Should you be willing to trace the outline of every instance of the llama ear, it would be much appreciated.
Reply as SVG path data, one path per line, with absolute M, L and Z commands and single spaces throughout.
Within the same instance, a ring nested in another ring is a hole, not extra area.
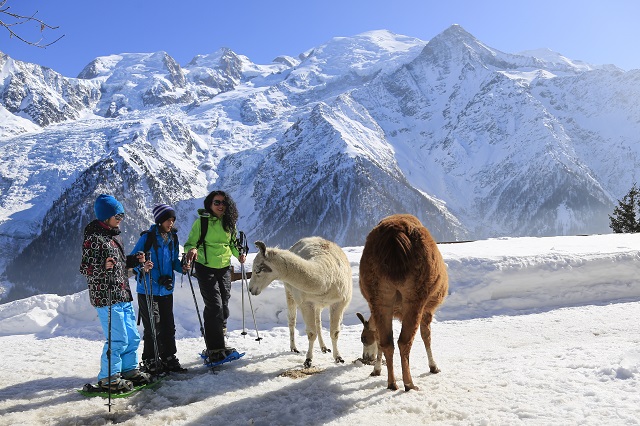
M 255 244 L 256 246 L 260 251 L 263 256 L 265 256 L 266 252 L 266 248 L 265 244 L 261 241 L 256 241 Z
M 363 324 L 364 325 L 366 326 L 366 322 L 363 316 L 360 312 L 357 312 L 356 314 L 357 316 Z

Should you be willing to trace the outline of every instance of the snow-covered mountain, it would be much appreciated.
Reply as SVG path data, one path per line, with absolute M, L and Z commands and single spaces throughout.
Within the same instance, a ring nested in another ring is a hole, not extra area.
M 625 72 L 612 65 L 594 66 L 545 49 L 511 54 L 492 49 L 455 24 L 428 42 L 382 30 L 333 39 L 295 57 L 282 56 L 263 66 L 228 49 L 198 56 L 182 67 L 165 52 L 118 54 L 94 59 L 75 79 L 0 54 L 0 250 L 0 286 L 15 286 L 11 298 L 42 292 L 64 294 L 76 292 L 86 285 L 77 273 L 82 229 L 92 216 L 92 202 L 100 192 L 113 193 L 125 203 L 124 235 L 129 248 L 148 225 L 154 203 L 167 202 L 176 205 L 182 242 L 206 194 L 215 187 L 230 191 L 240 208 L 239 228 L 252 240 L 288 246 L 303 236 L 321 235 L 345 246 L 361 246 L 368 231 L 385 215 L 405 211 L 419 216 L 439 241 L 506 236 L 543 236 L 609 232 L 607 216 L 636 179 L 640 158 L 640 70 Z

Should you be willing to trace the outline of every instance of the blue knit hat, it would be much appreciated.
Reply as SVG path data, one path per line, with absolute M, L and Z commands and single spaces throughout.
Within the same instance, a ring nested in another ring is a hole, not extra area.
M 153 210 L 154 220 L 156 224 L 161 224 L 170 218 L 176 218 L 176 214 L 174 209 L 170 206 L 166 204 L 160 204 L 155 206 Z
M 103 194 L 99 195 L 94 204 L 94 208 L 95 214 L 97 219 L 101 221 L 105 221 L 111 217 L 120 214 L 124 214 L 124 210 L 123 206 L 117 199 L 110 195 Z

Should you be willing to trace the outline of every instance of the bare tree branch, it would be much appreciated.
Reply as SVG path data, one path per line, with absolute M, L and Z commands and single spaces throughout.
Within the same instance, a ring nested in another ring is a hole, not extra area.
M 31 41 L 18 34 L 14 29 L 14 27 L 30 23 L 38 25 L 39 24 L 41 35 L 47 29 L 55 30 L 59 28 L 58 26 L 52 26 L 48 24 L 40 19 L 35 17 L 38 11 L 29 16 L 22 15 L 17 13 L 9 12 L 10 6 L 6 6 L 7 0 L 0 0 L 0 17 L 4 16 L 6 18 L 0 20 L 0 27 L 4 27 L 9 33 L 9 38 L 15 38 L 29 45 L 41 48 L 45 48 L 55 43 L 65 36 L 64 34 L 53 41 L 45 44 L 41 44 L 44 38 L 42 35 L 38 41 Z

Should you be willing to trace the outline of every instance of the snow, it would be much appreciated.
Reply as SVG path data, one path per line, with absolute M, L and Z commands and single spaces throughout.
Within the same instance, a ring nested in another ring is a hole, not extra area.
M 155 390 L 144 390 L 128 398 L 115 400 L 110 414 L 102 398 L 83 398 L 75 389 L 96 378 L 103 339 L 95 311 L 89 304 L 86 291 L 69 296 L 39 295 L 0 306 L 0 425 L 41 424 L 207 425 L 212 424 L 259 425 L 319 424 L 344 425 L 432 424 L 437 425 L 627 425 L 640 423 L 640 354 L 638 324 L 640 313 L 640 234 L 617 234 L 544 238 L 507 238 L 452 244 L 439 244 L 450 273 L 450 294 L 437 314 L 432 328 L 434 356 L 442 373 L 429 374 L 424 346 L 417 335 L 411 354 L 411 372 L 420 391 L 387 391 L 385 369 L 381 377 L 369 377 L 372 367 L 355 361 L 361 356 L 360 325 L 354 312 L 369 313 L 358 287 L 358 267 L 362 247 L 344 247 L 353 269 L 354 298 L 345 315 L 339 346 L 345 363 L 337 366 L 330 354 L 314 351 L 314 371 L 304 377 L 292 378 L 303 367 L 306 338 L 299 314 L 296 340 L 301 354 L 290 353 L 283 286 L 278 281 L 258 296 L 249 297 L 238 280 L 233 284 L 228 342 L 247 355 L 213 373 L 202 367 L 197 353 L 204 348 L 188 278 L 177 279 L 175 294 L 178 356 L 190 372 L 168 376 Z M 398 351 L 393 359 L 399 384 L 402 389 Z M 204 305 L 194 281 L 200 315 Z M 329 342 L 325 311 L 324 338 Z M 393 323 L 397 335 L 401 324 Z

